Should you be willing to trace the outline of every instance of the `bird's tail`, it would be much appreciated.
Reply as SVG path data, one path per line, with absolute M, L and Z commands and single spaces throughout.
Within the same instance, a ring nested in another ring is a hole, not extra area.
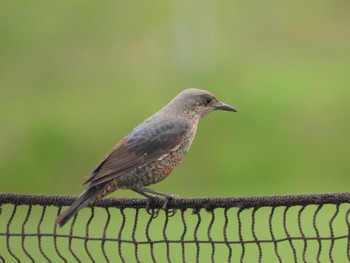
M 56 217 L 55 223 L 61 227 L 65 225 L 71 218 L 77 214 L 79 210 L 87 206 L 90 202 L 94 200 L 101 189 L 98 187 L 90 187 L 92 188 L 87 188 L 77 199 L 69 208 L 60 214 Z

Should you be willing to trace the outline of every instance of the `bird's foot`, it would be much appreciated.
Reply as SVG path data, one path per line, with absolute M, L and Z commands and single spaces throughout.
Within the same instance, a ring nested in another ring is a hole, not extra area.
M 159 214 L 160 209 L 155 209 L 153 204 L 151 203 L 155 201 L 155 200 L 159 200 L 159 196 L 160 197 L 164 200 L 163 204 L 161 208 L 162 209 L 166 212 L 169 217 L 174 216 L 177 210 L 178 209 L 168 209 L 167 206 L 170 199 L 173 199 L 179 197 L 176 195 L 160 192 L 158 192 L 150 189 L 144 188 L 140 188 L 142 189 L 131 189 L 134 191 L 148 198 L 146 208 L 145 208 L 147 213 L 154 217 L 154 218 L 158 216 Z
M 148 214 L 153 218 L 159 217 L 158 216 L 160 211 L 160 208 L 154 208 L 154 205 L 152 203 L 156 200 L 160 198 L 152 196 L 150 197 L 148 197 L 147 202 L 145 209 Z
M 166 212 L 168 217 L 173 217 L 176 213 L 178 210 L 179 209 L 169 209 L 165 210 Z
M 174 199 L 175 197 L 175 195 L 170 195 L 161 199 L 164 201 L 162 207 L 160 208 L 152 208 L 155 206 L 151 204 L 158 199 L 159 201 L 159 198 L 154 196 L 148 198 L 146 208 L 146 212 L 154 218 L 155 218 L 158 216 L 161 209 L 165 211 L 169 217 L 171 217 L 175 215 L 177 211 L 177 209 L 168 209 L 168 207 L 167 206 L 170 199 Z
M 169 200 L 173 199 L 179 196 L 174 195 L 170 195 L 169 193 L 169 197 L 166 197 L 163 204 L 162 209 L 166 212 L 168 217 L 171 217 L 175 215 L 177 211 L 177 209 L 168 209 L 167 205 L 168 205 Z

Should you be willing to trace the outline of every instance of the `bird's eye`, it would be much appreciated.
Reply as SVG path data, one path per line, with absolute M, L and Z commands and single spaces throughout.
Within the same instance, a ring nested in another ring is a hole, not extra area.
M 203 99 L 204 106 L 205 104 L 206 106 L 210 104 L 212 102 L 212 98 L 208 96 L 204 96 Z

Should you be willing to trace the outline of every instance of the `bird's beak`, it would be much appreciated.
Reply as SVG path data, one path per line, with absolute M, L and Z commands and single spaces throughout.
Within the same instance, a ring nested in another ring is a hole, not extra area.
M 221 102 L 217 105 L 216 105 L 214 109 L 217 110 L 222 110 L 229 111 L 238 112 L 234 107 L 224 103 Z

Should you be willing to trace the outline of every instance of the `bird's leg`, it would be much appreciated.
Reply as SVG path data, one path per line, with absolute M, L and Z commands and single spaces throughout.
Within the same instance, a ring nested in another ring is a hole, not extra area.
M 147 194 L 147 193 L 142 190 L 144 189 L 140 189 L 134 188 L 136 189 L 131 189 L 131 190 L 140 194 L 148 198 L 149 199 L 154 197 L 154 195 Z
M 152 209 L 152 211 L 150 211 L 150 204 L 152 199 L 156 197 L 155 196 L 150 194 L 146 193 L 142 187 L 142 189 L 138 189 L 134 188 L 136 189 L 130 189 L 146 197 L 147 199 L 147 204 L 145 208 L 147 213 L 153 217 L 154 218 L 156 218 L 159 214 L 160 209 Z
M 142 191 L 144 191 L 144 193 L 147 193 L 164 197 L 165 199 L 164 203 L 162 207 L 163 210 L 165 210 L 172 216 L 176 213 L 176 209 L 167 209 L 167 205 L 169 200 L 174 198 L 178 197 L 177 195 L 167 194 L 169 193 L 158 192 L 151 189 L 143 188 L 142 187 Z
M 150 212 L 150 205 L 151 199 L 155 197 L 156 196 L 160 196 L 165 198 L 164 203 L 162 207 L 163 210 L 165 210 L 172 216 L 176 213 L 176 209 L 167 209 L 167 205 L 169 200 L 178 196 L 170 194 L 159 192 L 146 188 L 138 188 L 136 189 L 131 189 L 134 191 L 148 198 L 148 201 L 146 206 L 146 210 L 148 214 L 153 215 L 156 217 L 158 216 L 159 212 L 159 210 Z
M 161 196 L 167 199 L 170 199 L 178 197 L 177 195 L 167 194 L 169 193 L 158 192 L 154 190 L 146 188 L 141 188 L 143 189 L 139 189 L 145 193 L 149 193 L 149 194 Z

